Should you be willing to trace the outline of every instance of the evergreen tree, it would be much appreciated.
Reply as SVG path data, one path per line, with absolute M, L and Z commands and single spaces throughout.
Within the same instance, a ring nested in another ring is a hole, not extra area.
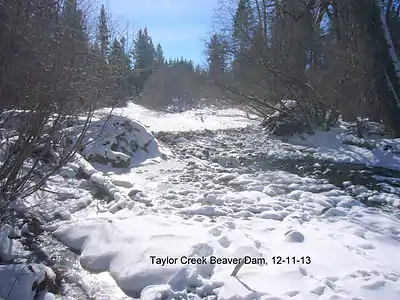
M 130 65 L 129 57 L 124 53 L 124 48 L 121 42 L 116 39 L 114 39 L 111 49 L 109 62 L 110 64 L 110 75 L 113 82 L 114 98 L 117 102 L 114 101 L 114 104 L 118 104 L 125 97 L 131 94 L 131 89 L 129 85 L 129 81 Z
M 155 51 L 155 58 L 156 62 L 161 64 L 164 63 L 165 60 L 163 50 L 160 44 L 161 43 L 158 43 Z
M 119 63 L 122 61 L 124 55 L 123 48 L 120 42 L 115 38 L 113 44 L 111 48 L 110 59 Z
M 313 6 L 309 6 L 308 1 L 303 1 L 281 0 L 276 6 L 272 13 L 274 17 L 274 21 L 272 27 L 271 39 L 273 52 L 275 56 L 273 60 L 277 61 L 283 70 L 294 75 L 297 78 L 305 78 L 306 68 L 309 61 L 310 49 L 313 47 L 312 42 L 314 34 L 313 27 L 313 20 L 311 10 Z
M 234 74 L 242 74 L 248 69 L 252 69 L 254 66 L 249 66 L 249 62 L 256 59 L 259 54 L 259 48 L 261 45 L 260 40 L 256 37 L 257 31 L 260 31 L 261 26 L 257 26 L 256 17 L 255 19 L 253 8 L 250 0 L 239 0 L 237 9 L 233 19 L 233 26 L 232 39 L 233 43 L 232 47 L 233 53 L 232 69 Z M 253 53 L 249 52 L 253 51 Z
M 236 49 L 238 53 L 243 53 L 247 50 L 251 43 L 256 23 L 253 11 L 250 0 L 239 0 L 238 6 L 233 20 L 233 32 L 232 36 L 237 49 Z
M 151 37 L 148 34 L 147 28 L 144 28 L 144 30 L 140 29 L 134 42 L 134 49 L 133 54 L 135 62 L 135 69 L 142 70 L 151 68 L 153 64 L 155 57 L 155 51 Z
M 107 23 L 107 15 L 105 10 L 104 5 L 102 5 L 98 19 L 98 29 L 97 27 L 98 32 L 98 36 L 97 36 L 100 52 L 101 53 L 103 57 L 107 57 L 109 53 L 109 41 L 110 35 Z
M 141 92 L 143 88 L 144 82 L 148 79 L 152 72 L 154 64 L 155 56 L 156 52 L 151 38 L 148 33 L 147 28 L 139 30 L 135 39 L 134 44 L 133 56 L 134 60 L 134 70 L 136 85 L 136 89 L 137 93 Z
M 227 67 L 226 55 L 225 53 L 226 43 L 221 36 L 217 34 L 213 34 L 207 44 L 207 48 L 208 56 L 207 60 L 208 62 L 210 75 L 214 78 L 218 78 L 222 73 L 224 73 Z
M 85 23 L 84 23 L 82 11 L 78 9 L 76 0 L 66 0 L 63 7 L 62 14 L 62 19 L 64 31 L 71 39 L 75 41 L 88 42 L 88 38 L 86 32 Z

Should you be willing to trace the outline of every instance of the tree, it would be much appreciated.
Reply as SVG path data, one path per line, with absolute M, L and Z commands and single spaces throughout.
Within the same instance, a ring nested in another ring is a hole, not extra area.
M 3 123 L 9 125 L 9 130 L 2 132 L 0 153 L 2 160 L 0 168 L 0 223 L 11 217 L 14 208 L 11 204 L 18 199 L 26 197 L 42 188 L 48 178 L 59 171 L 74 155 L 82 147 L 81 143 L 90 123 L 94 111 L 105 90 L 104 78 L 98 73 L 99 56 L 90 46 L 85 24 L 85 17 L 77 2 L 72 0 L 62 1 L 37 0 L 34 4 L 23 0 L 3 0 L 1 4 L 0 41 L 0 62 L 3 68 L 0 74 L 0 88 L 1 110 Z M 78 139 L 68 140 L 70 132 L 65 128 L 79 120 L 80 133 Z
M 193 104 L 196 97 L 198 88 L 195 74 L 193 70 L 193 66 L 191 62 L 181 58 L 181 59 L 174 63 L 170 64 L 161 64 L 156 66 L 154 71 L 146 82 L 145 82 L 143 91 L 144 105 L 153 109 L 167 109 L 175 111 L 181 111 L 190 108 Z
M 155 54 L 155 61 L 159 64 L 163 64 L 165 60 L 165 59 L 162 47 L 161 46 L 159 42 L 156 47 Z
M 311 0 L 304 1 L 292 0 L 281 0 L 275 7 L 272 13 L 275 21 L 271 24 L 271 37 L 272 51 L 274 54 L 274 60 L 287 72 L 294 73 L 297 78 L 304 78 L 309 59 L 310 48 L 312 48 L 313 26 L 313 18 Z
M 387 18 L 385 12 L 384 4 L 381 0 L 377 0 L 366 3 L 359 0 L 356 5 L 356 20 L 363 26 L 364 32 L 362 40 L 366 47 L 368 57 L 371 63 L 372 81 L 379 103 L 383 113 L 382 118 L 385 122 L 392 136 L 396 137 L 400 137 L 400 64 L 392 41 L 390 32 L 387 23 Z
M 276 109 L 275 105 L 282 99 L 295 99 L 301 108 L 302 116 L 298 118 L 288 112 L 283 113 L 298 122 L 303 123 L 308 132 L 312 132 L 312 127 L 320 124 L 327 107 L 310 84 L 306 75 L 310 44 L 307 34 L 312 35 L 312 9 L 312 1 L 294 0 L 254 0 L 256 25 L 251 33 L 248 29 L 248 23 L 238 21 L 240 13 L 244 11 L 244 2 L 240 3 L 235 15 L 229 20 L 222 24 L 221 33 L 227 32 L 227 28 L 232 28 L 232 40 L 226 40 L 223 50 L 226 57 L 234 57 L 233 63 L 224 81 L 219 83 L 229 98 L 255 109 L 261 116 L 266 116 Z M 249 37 L 249 43 L 243 52 L 237 44 L 237 32 L 246 33 Z
M 310 133 L 318 126 L 325 127 L 333 111 L 339 110 L 344 120 L 355 121 L 360 116 L 383 122 L 393 136 L 400 136 L 400 62 L 398 57 L 400 37 L 396 29 L 400 27 L 400 3 L 395 0 L 340 0 L 255 0 L 251 2 L 254 6 L 253 10 L 246 0 L 239 0 L 233 17 L 228 20 L 224 19 L 228 14 L 220 14 L 221 34 L 225 34 L 227 30 L 232 32 L 232 37 L 223 48 L 225 56 L 234 58 L 222 85 L 229 97 L 256 110 L 261 116 L 267 116 L 282 99 L 295 99 L 301 111 L 300 117 L 285 111 L 278 112 L 293 120 L 300 119 Z M 207 45 L 210 67 L 214 74 L 219 68 L 215 34 Z M 248 45 L 241 39 L 246 36 L 250 37 Z M 256 25 L 252 31 L 250 25 L 254 18 Z M 226 0 L 227 8 L 233 2 Z M 251 17 L 250 11 L 254 12 L 255 16 Z
M 86 30 L 86 26 L 84 20 L 82 11 L 78 9 L 77 0 L 66 0 L 63 7 L 62 14 L 63 27 L 64 33 L 70 37 L 73 41 L 77 41 L 84 42 L 88 43 L 88 38 Z
M 208 56 L 207 59 L 209 67 L 209 70 L 211 77 L 216 79 L 220 77 L 226 70 L 227 66 L 226 52 L 225 51 L 226 46 L 226 42 L 221 35 L 213 34 L 209 40 L 207 44 L 207 52 Z
M 98 23 L 97 28 L 98 32 L 98 36 L 97 36 L 100 52 L 103 57 L 107 57 L 109 53 L 109 40 L 110 36 L 109 29 L 107 24 L 108 20 L 104 5 L 102 5 L 100 11 L 100 13 L 98 19 Z
M 155 51 L 153 43 L 151 37 L 149 36 L 147 28 L 139 30 L 135 39 L 134 44 L 133 56 L 134 58 L 134 69 L 136 90 L 138 94 L 142 91 L 144 83 L 149 77 L 152 72 L 155 58 Z
M 112 104 L 116 105 L 124 103 L 122 100 L 127 96 L 131 95 L 131 88 L 129 85 L 130 65 L 130 61 L 124 50 L 124 37 L 119 40 L 115 38 L 112 45 L 111 50 L 109 57 L 109 75 L 112 80 L 112 84 L 110 87 L 110 95 L 112 95 Z
M 250 0 L 239 0 L 238 6 L 233 19 L 233 31 L 232 36 L 235 44 L 237 48 L 237 53 L 242 53 L 246 52 L 251 44 L 252 39 L 253 35 L 256 25 L 256 23 L 252 6 Z

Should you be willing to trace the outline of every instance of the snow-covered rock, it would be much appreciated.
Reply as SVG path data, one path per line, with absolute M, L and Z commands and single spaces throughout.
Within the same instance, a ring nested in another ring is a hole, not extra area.
M 0 299 L 15 300 L 26 300 L 35 299 L 36 293 L 41 292 L 42 299 L 51 299 L 51 294 L 44 291 L 38 291 L 37 288 L 47 277 L 47 280 L 54 281 L 56 276 L 52 270 L 44 265 L 36 264 L 25 265 L 23 264 L 11 264 L 9 265 L 0 265 Z
M 400 139 L 389 139 L 383 136 L 373 134 L 371 135 L 366 134 L 365 138 L 359 138 L 354 135 L 351 129 L 352 124 L 341 122 L 338 126 L 333 128 L 328 132 L 319 131 L 312 135 L 304 134 L 301 136 L 292 137 L 288 140 L 294 144 L 305 146 L 316 150 L 313 155 L 316 159 L 332 161 L 339 163 L 359 164 L 374 167 L 379 167 L 396 170 L 400 170 Z
M 113 115 L 93 121 L 86 133 L 82 143 L 84 146 L 81 153 L 92 165 L 103 170 L 108 167 L 115 168 L 129 168 L 144 162 L 148 159 L 158 159 L 167 158 L 168 152 L 162 150 L 158 142 L 150 132 L 141 124 L 129 118 L 125 117 Z M 80 133 L 79 128 L 76 129 L 74 139 L 78 138 Z
M 22 243 L 18 240 L 14 238 L 16 233 L 18 229 L 11 226 L 11 225 L 6 224 L 0 227 L 0 261 L 6 262 L 10 262 L 16 258 L 22 258 L 28 256 L 29 252 L 24 250 Z

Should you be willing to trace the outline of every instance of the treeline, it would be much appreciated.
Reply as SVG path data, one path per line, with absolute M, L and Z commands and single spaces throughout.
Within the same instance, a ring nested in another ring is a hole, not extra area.
M 302 122 L 306 130 L 312 132 L 313 128 L 323 125 L 334 114 L 340 113 L 344 120 L 354 121 L 359 117 L 366 117 L 376 121 L 382 121 L 393 136 L 400 137 L 400 65 L 398 57 L 400 49 L 400 4 L 395 0 L 250 0 L 222 0 L 216 20 L 217 32 L 210 37 L 207 45 L 209 69 L 216 83 L 232 99 L 239 103 L 250 107 L 265 117 L 281 99 L 296 100 L 302 112 Z M 290 118 L 299 118 L 288 111 L 281 112 Z
M 196 78 L 204 74 L 204 70 L 184 58 L 174 59 L 165 59 L 161 44 L 154 45 L 147 28 L 138 29 L 136 33 L 126 32 L 119 32 L 103 5 L 95 16 L 86 12 L 93 10 L 90 3 L 74 0 L 46 0 L 22 1 L 0 0 L 0 41 L 1 45 L 0 62 L 2 66 L 0 76 L 0 108 L 23 108 L 28 109 L 40 103 L 71 111 L 78 109 L 84 111 L 96 102 L 96 107 L 123 105 L 128 97 L 136 97 L 142 104 L 149 105 L 155 104 L 143 100 L 144 87 L 151 77 L 158 69 L 171 68 L 167 75 L 175 69 L 179 73 L 187 73 L 187 78 Z M 176 91 L 154 106 L 166 106 L 178 99 L 172 98 L 188 93 Z M 172 74 L 173 84 L 177 90 L 182 86 L 174 80 L 180 81 L 181 76 Z
M 109 40 L 108 19 L 103 5 L 98 20 L 98 38 L 101 55 L 106 58 L 110 69 L 109 78 L 114 78 L 114 84 L 113 89 L 120 92 L 114 98 L 118 103 L 110 103 L 116 105 L 126 103 L 122 100 L 128 97 L 135 97 L 135 101 L 147 107 L 158 110 L 171 109 L 174 111 L 179 111 L 193 107 L 199 100 L 202 96 L 206 96 L 205 90 L 205 85 L 209 74 L 200 65 L 194 66 L 193 61 L 184 58 L 166 59 L 162 47 L 159 43 L 155 46 L 147 28 L 139 29 L 134 38 L 133 43 L 130 50 L 125 35 L 119 38 L 115 37 L 112 43 Z
M 193 82 L 206 76 L 206 72 L 192 62 L 183 58 L 166 60 L 160 44 L 154 45 L 147 28 L 139 29 L 130 42 L 130 32 L 118 32 L 103 6 L 92 15 L 93 8 L 91 2 L 72 0 L 0 0 L 0 219 L 0 223 L 5 221 L 14 214 L 9 204 L 18 199 L 28 196 L 42 188 L 48 178 L 57 172 L 80 151 L 85 147 L 83 141 L 96 109 L 103 107 L 113 107 L 124 104 L 126 99 L 133 97 L 144 104 L 160 109 L 171 106 L 175 109 L 183 109 L 193 104 L 194 93 L 187 86 L 194 86 Z M 150 93 L 160 93 L 161 97 L 153 97 Z M 70 132 L 74 132 L 73 139 Z

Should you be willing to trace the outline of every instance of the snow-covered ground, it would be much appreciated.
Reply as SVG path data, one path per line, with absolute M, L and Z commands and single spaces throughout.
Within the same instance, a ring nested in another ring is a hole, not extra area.
M 126 299 L 120 290 L 130 297 L 146 299 L 265 299 L 395 300 L 400 299 L 400 262 L 397 258 L 400 244 L 400 218 L 395 208 L 400 205 L 400 179 L 394 176 L 372 175 L 381 185 L 378 191 L 348 180 L 341 186 L 334 185 L 322 176 L 302 175 L 278 167 L 268 168 L 268 163 L 273 157 L 299 159 L 310 156 L 316 159 L 327 158 L 342 162 L 362 163 L 374 161 L 374 152 L 357 146 L 343 145 L 345 128 L 336 129 L 330 133 L 319 133 L 313 138 L 293 140 L 300 146 L 269 137 L 260 131 L 250 129 L 258 120 L 246 118 L 245 113 L 234 110 L 200 110 L 176 114 L 157 114 L 130 103 L 127 108 L 116 109 L 116 115 L 139 122 L 168 141 L 168 146 L 155 140 L 153 153 L 159 153 L 160 160 L 153 161 L 157 155 L 141 156 L 141 162 L 130 169 L 118 170 L 89 164 L 81 156 L 49 181 L 47 189 L 58 192 L 57 196 L 40 192 L 28 199 L 26 205 L 40 205 L 40 210 L 48 212 L 45 218 L 50 222 L 44 227 L 64 244 L 80 253 L 79 261 L 84 268 L 94 273 L 92 282 L 109 287 L 100 290 L 94 286 L 90 291 L 90 296 L 96 299 Z M 397 153 L 387 151 L 388 167 L 395 169 L 400 167 Z M 368 207 L 361 199 L 388 205 L 394 209 L 389 211 L 376 207 Z M 100 200 L 93 196 L 93 185 L 104 191 Z M 240 259 L 244 264 L 236 276 L 230 276 Z M 355 153 L 371 160 L 346 160 Z M 204 129 L 213 131 L 193 135 L 187 131 Z M 87 181 L 75 178 L 81 171 L 86 175 Z M 160 159 L 164 152 L 169 154 L 167 159 Z M 395 148 L 397 141 L 387 141 Z M 118 286 L 109 282 L 111 276 Z M 337 141 L 328 145 L 334 136 Z M 318 169 L 318 161 L 313 166 Z
M 283 172 L 266 172 L 255 175 L 245 174 L 217 173 L 211 168 L 199 162 L 188 166 L 178 166 L 169 174 L 157 175 L 158 168 L 153 164 L 141 173 L 147 180 L 136 186 L 150 188 L 147 195 L 153 206 L 149 208 L 139 205 L 114 213 L 92 214 L 61 226 L 53 234 L 67 245 L 82 252 L 80 262 L 86 268 L 95 272 L 109 271 L 124 292 L 133 297 L 141 295 L 142 299 L 176 299 L 192 293 L 203 297 L 214 294 L 218 295 L 218 299 L 358 299 L 398 299 L 400 292 L 400 263 L 396 260 L 400 235 L 399 220 L 375 208 L 367 208 L 344 191 L 312 178 L 303 178 Z M 177 174 L 187 173 L 193 166 L 196 173 L 204 172 L 211 177 L 208 181 L 178 184 L 171 183 Z M 256 263 L 243 266 L 236 278 L 230 276 L 235 266 L 235 259 L 251 257 Z M 199 263 L 187 263 L 187 257 L 201 257 Z M 233 187 L 241 186 L 244 191 L 237 191 Z M 289 193 L 284 192 L 286 188 L 293 190 Z M 168 257 L 170 264 L 163 264 Z M 286 262 L 279 261 L 281 256 Z
M 397 170 L 400 170 L 400 139 L 389 139 L 378 136 L 373 136 L 368 139 L 360 139 L 346 131 L 349 124 L 343 122 L 341 126 L 334 128 L 328 132 L 318 132 L 314 135 L 309 135 L 297 136 L 289 140 L 294 143 L 316 149 L 314 156 L 319 159 L 325 160 L 329 160 L 342 163 L 359 164 L 375 167 L 380 167 Z M 369 149 L 365 147 L 354 146 L 358 144 L 362 144 L 371 145 L 375 149 Z M 388 145 L 391 149 L 385 149 Z
M 136 120 L 145 125 L 149 130 L 154 132 L 165 131 L 179 131 L 202 130 L 207 129 L 212 130 L 232 128 L 244 127 L 250 124 L 255 124 L 260 121 L 253 115 L 250 115 L 251 119 L 247 118 L 246 113 L 237 109 L 224 109 L 220 110 L 216 109 L 201 109 L 191 110 L 180 113 L 161 113 L 152 111 L 147 109 L 142 106 L 129 102 L 126 107 L 120 108 L 116 108 L 112 113 Z M 108 113 L 109 109 L 99 110 L 99 115 L 104 115 Z

